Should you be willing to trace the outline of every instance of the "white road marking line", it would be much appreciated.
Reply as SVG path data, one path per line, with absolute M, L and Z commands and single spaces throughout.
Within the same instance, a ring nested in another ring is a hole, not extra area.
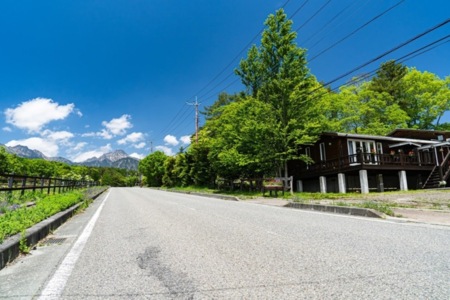
M 80 255 L 83 250 L 99 216 L 107 199 L 108 199 L 110 193 L 109 191 L 105 198 L 87 225 L 73 246 L 44 289 L 38 299 L 40 300 L 55 299 L 59 299 L 62 294 L 68 279 L 70 276 Z

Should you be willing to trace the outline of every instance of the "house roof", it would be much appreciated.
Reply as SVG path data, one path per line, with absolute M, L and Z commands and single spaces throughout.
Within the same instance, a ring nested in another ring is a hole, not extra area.
M 440 144 L 443 142 L 435 140 L 431 140 L 412 138 L 395 137 L 387 136 L 378 136 L 374 135 L 356 134 L 345 133 L 333 132 L 323 132 L 322 135 L 325 136 L 334 136 L 351 138 L 356 139 L 362 139 L 379 140 L 391 142 L 396 142 L 397 144 L 401 144 L 405 145 L 407 144 L 416 146 L 416 147 L 428 145 L 435 145 Z
M 386 135 L 391 137 L 410 138 L 426 140 L 444 141 L 450 138 L 450 132 L 448 131 L 428 130 L 406 129 L 397 129 Z

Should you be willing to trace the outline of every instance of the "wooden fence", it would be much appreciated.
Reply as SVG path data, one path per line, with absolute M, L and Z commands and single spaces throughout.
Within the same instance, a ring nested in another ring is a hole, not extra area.
M 41 177 L 21 175 L 9 174 L 0 174 L 0 192 L 8 192 L 19 191 L 23 195 L 27 191 L 40 192 L 50 194 L 60 193 L 71 190 L 88 187 L 97 186 L 98 184 L 97 182 L 89 181 L 79 181 L 70 179 L 54 178 Z

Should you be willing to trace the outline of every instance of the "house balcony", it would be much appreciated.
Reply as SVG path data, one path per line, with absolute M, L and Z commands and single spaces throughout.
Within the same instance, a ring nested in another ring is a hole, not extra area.
M 323 176 L 360 170 L 364 169 L 368 170 L 391 171 L 407 170 L 426 171 L 431 171 L 436 165 L 436 161 L 434 156 L 427 152 L 420 152 L 412 155 L 401 153 L 390 154 L 368 153 L 360 153 L 341 157 L 307 165 L 299 172 L 300 178 L 307 178 L 319 176 Z

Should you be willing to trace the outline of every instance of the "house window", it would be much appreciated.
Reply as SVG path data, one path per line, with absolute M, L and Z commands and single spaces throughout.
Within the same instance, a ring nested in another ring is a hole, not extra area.
M 309 157 L 310 159 L 311 157 L 311 152 L 310 147 L 306 147 L 305 150 L 305 155 Z M 308 161 L 306 164 L 306 168 L 309 169 L 309 167 L 310 163 Z
M 325 143 L 320 143 L 320 159 L 321 161 L 325 161 L 326 159 Z
M 361 158 L 363 163 L 378 163 L 378 158 L 377 153 L 382 153 L 382 147 L 381 143 L 375 143 L 375 141 L 359 140 L 348 140 L 348 145 L 349 163 L 361 163 Z
M 377 153 L 379 154 L 383 154 L 383 150 L 382 143 L 380 142 L 378 142 L 376 143 L 377 147 Z

